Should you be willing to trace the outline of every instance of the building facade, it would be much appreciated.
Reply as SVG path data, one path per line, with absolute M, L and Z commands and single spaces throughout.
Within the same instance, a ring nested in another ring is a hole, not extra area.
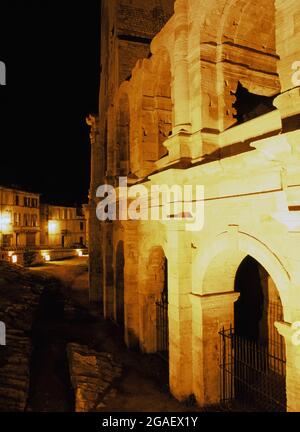
M 124 337 L 128 346 L 139 346 L 144 353 L 164 352 L 168 361 L 171 394 L 182 401 L 193 394 L 201 407 L 229 402 L 245 403 L 269 410 L 300 411 L 300 353 L 299 334 L 300 320 L 300 79 L 298 67 L 300 59 L 300 5 L 298 0 L 187 0 L 142 2 L 102 1 L 102 54 L 99 116 L 90 116 L 92 151 L 92 170 L 90 194 L 90 298 L 99 303 L 105 317 L 119 322 L 124 328 Z M 100 200 L 96 195 L 98 186 L 107 183 L 117 188 L 120 175 L 128 180 L 128 206 L 138 190 L 150 214 L 162 205 L 149 199 L 153 186 L 192 186 L 188 204 L 204 210 L 204 222 L 197 231 L 187 226 L 195 221 L 193 211 L 185 212 L 184 202 L 172 193 L 168 197 L 172 210 L 167 218 L 99 222 L 95 213 Z M 148 47 L 145 40 L 153 37 L 158 25 L 161 29 Z M 196 194 L 198 185 L 204 186 L 204 197 Z
M 40 202 L 40 195 L 15 189 L 0 187 L 0 240 L 1 248 L 5 248 L 32 247 L 39 246 L 40 242 L 40 216 L 39 212 Z
M 87 248 L 87 237 L 86 233 L 87 223 L 83 208 L 57 206 L 55 205 L 41 204 L 41 245 L 50 248 Z
M 87 225 L 87 219 L 88 213 L 85 206 L 79 207 L 69 207 L 44 204 L 40 204 L 40 194 L 23 191 L 18 189 L 0 186 L 0 259 L 8 260 L 19 264 L 39 262 L 45 260 L 57 259 L 79 254 L 78 250 L 84 251 L 88 246 Z M 28 261 L 24 256 L 28 254 Z

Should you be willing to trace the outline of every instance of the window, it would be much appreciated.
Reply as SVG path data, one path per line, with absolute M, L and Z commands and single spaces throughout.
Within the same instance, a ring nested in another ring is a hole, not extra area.
M 18 226 L 19 224 L 19 214 L 18 213 L 14 213 L 14 226 Z
M 15 198 L 15 205 L 18 206 L 19 206 L 19 195 L 16 195 Z
M 37 227 L 37 215 L 33 214 L 35 215 L 32 215 L 32 225 L 33 227 Z
M 80 222 L 80 231 L 83 231 L 84 229 L 84 223 L 82 222 Z
M 26 214 L 24 214 L 24 226 L 27 227 L 29 226 L 30 220 L 30 215 Z
M 250 92 L 239 82 L 237 88 L 235 95 L 236 96 L 236 100 L 233 105 L 236 111 L 235 118 L 237 119 L 237 123 L 240 124 L 260 116 L 274 110 L 273 101 L 274 97 L 269 97 L 255 94 Z

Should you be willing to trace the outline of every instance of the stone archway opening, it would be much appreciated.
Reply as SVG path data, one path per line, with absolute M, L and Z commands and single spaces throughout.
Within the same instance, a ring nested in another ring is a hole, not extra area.
M 151 249 L 147 262 L 145 283 L 143 292 L 140 293 L 142 312 L 140 316 L 142 320 L 141 324 L 142 334 L 141 342 L 143 351 L 150 353 L 159 353 L 164 359 L 168 358 L 169 337 L 168 316 L 168 263 L 162 247 L 156 246 Z
M 221 367 L 222 387 L 222 401 L 232 404 L 232 406 L 249 410 L 286 411 L 286 365 L 285 342 L 275 327 L 275 323 L 283 321 L 283 310 L 279 294 L 275 284 L 271 277 L 262 265 L 248 254 L 242 261 L 237 269 L 234 281 L 234 290 L 240 295 L 234 306 L 234 326 L 228 330 L 221 333 L 221 350 L 223 354 L 223 362 L 227 363 L 227 373 Z
M 220 404 L 225 405 L 226 409 L 241 409 L 236 400 L 240 395 L 236 384 L 238 380 L 243 382 L 244 392 L 254 403 L 241 399 L 245 409 L 262 409 L 268 411 L 286 411 L 286 368 L 284 344 L 282 339 L 274 325 L 278 321 L 284 321 L 286 298 L 285 294 L 289 283 L 289 275 L 279 258 L 261 242 L 247 234 L 239 232 L 235 235 L 233 230 L 231 234 L 225 233 L 220 235 L 193 264 L 193 280 L 201 282 L 194 286 L 191 298 L 193 311 L 193 356 L 194 392 L 199 404 L 205 406 Z M 236 303 L 241 296 L 245 306 L 240 312 L 245 320 L 250 322 L 250 326 L 239 320 Z M 253 382 L 249 381 L 249 368 L 260 370 L 259 379 L 253 374 L 257 382 L 255 395 Z M 244 358 L 240 358 L 241 362 L 237 364 L 238 356 L 242 354 L 250 364 L 241 370 L 241 364 L 245 365 Z M 243 283 L 249 289 L 240 288 Z M 234 327 L 237 326 L 237 334 Z M 260 398 L 260 403 L 256 404 Z

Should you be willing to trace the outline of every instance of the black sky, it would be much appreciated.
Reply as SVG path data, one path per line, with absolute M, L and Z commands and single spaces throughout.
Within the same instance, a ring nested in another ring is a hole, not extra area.
M 7 72 L 7 86 L 0 86 L 0 184 L 7 183 L 18 184 L 42 193 L 45 201 L 72 204 L 76 202 L 86 202 L 89 184 L 89 159 L 90 155 L 89 130 L 85 122 L 86 114 L 97 112 L 100 62 L 100 0 L 11 0 L 5 1 L 1 0 L 0 13 L 0 61 L 6 62 Z

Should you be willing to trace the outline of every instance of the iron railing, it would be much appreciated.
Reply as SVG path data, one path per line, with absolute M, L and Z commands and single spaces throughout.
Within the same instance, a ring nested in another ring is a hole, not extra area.
M 264 344 L 256 341 L 248 340 L 235 333 L 233 328 L 226 330 L 223 328 L 220 332 L 220 375 L 221 405 L 228 409 L 242 409 L 248 411 L 265 411 L 269 412 L 278 411 L 286 411 L 286 367 L 285 352 L 282 339 L 281 341 Z
M 156 329 L 157 347 L 157 351 L 166 361 L 168 358 L 169 346 L 168 323 L 168 303 L 167 296 L 163 294 L 160 301 L 156 301 Z

